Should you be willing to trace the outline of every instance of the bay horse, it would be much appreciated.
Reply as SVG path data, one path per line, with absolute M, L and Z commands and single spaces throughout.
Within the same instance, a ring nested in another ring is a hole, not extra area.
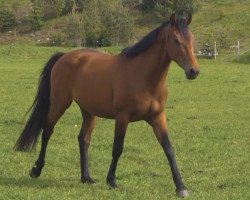
M 41 150 L 38 158 L 30 172 L 31 178 L 36 178 L 40 176 L 45 163 L 46 148 L 54 127 L 57 122 L 74 100 L 80 107 L 83 119 L 82 126 L 78 137 L 80 152 L 81 180 L 84 183 L 94 183 L 89 171 L 88 156 L 88 150 L 91 138 L 91 134 L 95 126 L 96 117 L 115 119 L 115 129 L 112 155 L 112 159 L 106 180 L 108 185 L 113 188 L 117 187 L 115 174 L 118 161 L 123 151 L 124 140 L 129 122 L 144 120 L 151 126 L 168 159 L 176 189 L 177 195 L 183 197 L 188 196 L 188 192 L 182 180 L 176 161 L 173 149 L 168 136 L 167 122 L 164 110 L 164 106 L 167 100 L 167 89 L 166 80 L 169 69 L 170 63 L 173 59 L 185 72 L 187 79 L 195 79 L 199 73 L 199 68 L 193 50 L 193 36 L 188 27 L 192 18 L 191 14 L 184 18 L 177 17 L 173 14 L 170 19 L 151 32 L 133 46 L 126 48 L 118 55 L 110 55 L 93 50 L 87 49 L 82 49 L 76 50 L 66 53 L 58 53 L 52 56 L 44 68 L 41 74 L 38 90 L 33 104 L 31 107 L 32 111 L 23 131 L 16 143 L 15 149 L 21 151 L 31 151 L 36 144 L 39 135 L 42 130 L 42 141 Z

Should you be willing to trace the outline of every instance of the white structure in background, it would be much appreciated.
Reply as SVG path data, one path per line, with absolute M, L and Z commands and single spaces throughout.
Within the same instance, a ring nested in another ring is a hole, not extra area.
M 235 46 L 230 46 L 230 48 L 237 48 L 237 60 L 239 63 L 240 53 L 240 43 L 239 40 L 237 44 L 239 45 Z
M 200 57 L 205 57 L 209 59 L 216 59 L 218 55 L 216 40 L 214 43 L 214 47 L 210 46 L 210 44 L 206 43 L 205 44 L 203 47 L 199 48 L 198 53 L 196 55 Z
M 217 44 L 215 40 L 214 45 L 214 59 L 216 60 L 218 53 L 217 48 Z

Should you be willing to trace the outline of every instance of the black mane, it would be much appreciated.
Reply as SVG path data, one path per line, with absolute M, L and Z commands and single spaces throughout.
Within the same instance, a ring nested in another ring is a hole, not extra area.
M 149 49 L 153 44 L 157 38 L 159 33 L 162 28 L 166 27 L 169 23 L 169 21 L 165 21 L 167 22 L 162 23 L 162 25 L 155 29 L 145 36 L 142 39 L 132 46 L 124 48 L 121 53 L 121 54 L 126 56 L 128 58 L 133 58 Z M 177 22 L 176 20 L 177 26 L 180 32 L 184 37 L 188 37 L 188 26 L 186 20 L 182 18 L 177 18 Z
M 131 58 L 135 57 L 140 54 L 144 52 L 151 47 L 157 38 L 158 35 L 161 29 L 169 24 L 169 21 L 165 22 L 162 25 L 155 29 L 145 36 L 139 41 L 135 44 L 133 46 L 127 47 L 126 48 L 122 50 L 121 54 L 127 56 L 125 57 Z

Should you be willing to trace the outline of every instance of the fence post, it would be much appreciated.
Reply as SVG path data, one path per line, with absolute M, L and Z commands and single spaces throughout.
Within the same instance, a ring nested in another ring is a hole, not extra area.
M 237 50 L 237 60 L 239 63 L 240 55 L 240 41 L 238 41 Z
M 237 48 L 237 60 L 239 63 L 240 57 L 240 41 L 238 40 L 237 46 L 230 46 L 230 48 Z
M 216 61 L 217 55 L 217 44 L 215 40 L 214 45 L 214 58 Z

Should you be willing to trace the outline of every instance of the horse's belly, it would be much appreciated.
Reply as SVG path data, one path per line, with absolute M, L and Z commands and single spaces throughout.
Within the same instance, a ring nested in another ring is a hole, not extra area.
M 111 77 L 105 77 L 105 75 L 94 74 L 90 76 L 84 75 L 83 75 L 81 79 L 78 80 L 78 82 L 74 84 L 74 88 L 72 92 L 73 99 L 77 102 L 80 107 L 85 110 L 92 114 L 100 117 L 109 118 L 114 118 L 113 99 L 113 88 L 112 81 Z

